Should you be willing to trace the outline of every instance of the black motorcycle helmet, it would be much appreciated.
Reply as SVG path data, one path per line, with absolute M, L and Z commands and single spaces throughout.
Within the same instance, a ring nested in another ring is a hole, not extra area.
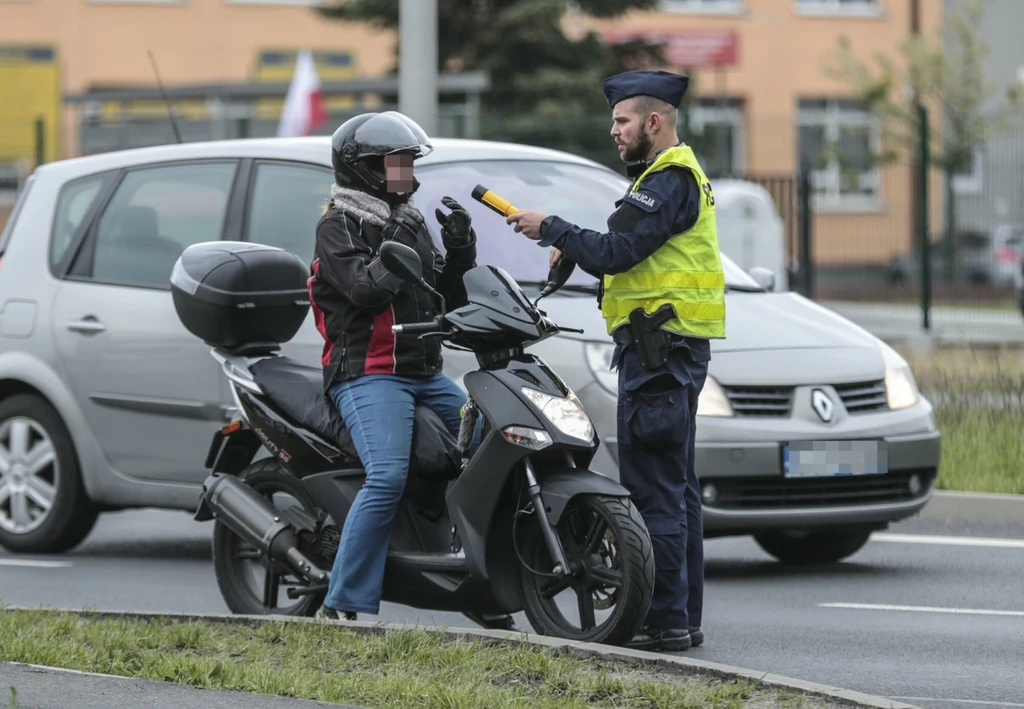
M 341 125 L 332 136 L 332 160 L 336 183 L 340 186 L 367 192 L 382 198 L 391 196 L 386 193 L 384 155 L 396 153 L 411 153 L 415 160 L 432 152 L 433 147 L 423 129 L 411 119 L 394 110 L 380 113 L 372 112 L 353 117 Z

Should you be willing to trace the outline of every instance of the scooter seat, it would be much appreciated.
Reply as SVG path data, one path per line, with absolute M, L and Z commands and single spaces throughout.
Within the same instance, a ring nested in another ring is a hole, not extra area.
M 358 466 L 359 456 L 349 431 L 333 402 L 324 393 L 322 368 L 311 366 L 285 356 L 276 356 L 260 360 L 249 367 L 255 381 L 280 412 L 297 425 L 305 427 L 338 446 L 342 453 Z M 457 442 L 434 411 L 426 406 L 417 406 L 415 411 L 413 444 L 410 470 L 419 476 L 453 478 L 457 476 L 461 465 L 461 457 L 457 448 Z

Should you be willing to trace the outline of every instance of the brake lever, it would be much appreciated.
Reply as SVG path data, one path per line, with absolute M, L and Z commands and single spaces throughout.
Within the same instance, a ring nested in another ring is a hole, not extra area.
M 585 331 L 582 329 L 572 328 L 557 326 L 558 331 L 563 332 L 571 332 L 581 334 L 585 334 Z

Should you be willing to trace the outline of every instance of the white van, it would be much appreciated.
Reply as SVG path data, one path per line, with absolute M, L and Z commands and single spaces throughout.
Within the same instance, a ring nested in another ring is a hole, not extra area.
M 789 289 L 784 225 L 771 194 L 759 184 L 743 180 L 721 179 L 713 181 L 720 250 L 745 271 L 757 266 L 769 269 L 775 274 L 775 291 L 785 291 Z

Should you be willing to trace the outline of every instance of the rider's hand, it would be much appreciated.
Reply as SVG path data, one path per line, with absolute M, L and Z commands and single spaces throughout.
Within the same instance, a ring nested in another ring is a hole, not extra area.
M 415 208 L 405 203 L 400 203 L 394 207 L 389 218 L 382 231 L 382 238 L 386 241 L 395 241 L 414 248 L 417 240 L 417 234 L 424 224 L 424 219 L 421 213 Z
M 439 208 L 434 211 L 441 228 L 442 242 L 446 248 L 459 248 L 468 246 L 474 243 L 475 235 L 471 226 L 471 215 L 453 198 L 446 196 L 441 199 L 443 205 L 452 210 L 450 214 L 446 216 Z

